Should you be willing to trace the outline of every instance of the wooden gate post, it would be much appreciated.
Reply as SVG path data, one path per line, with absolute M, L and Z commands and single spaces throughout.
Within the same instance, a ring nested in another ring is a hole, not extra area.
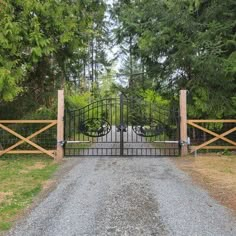
M 181 156 L 184 156 L 188 154 L 188 149 L 187 138 L 188 140 L 187 131 L 187 90 L 180 90 L 180 132 L 181 150 Z
M 63 145 L 64 137 L 64 90 L 58 90 L 58 105 L 57 122 L 57 150 L 56 159 L 57 161 L 61 161 L 63 159 L 64 155 Z

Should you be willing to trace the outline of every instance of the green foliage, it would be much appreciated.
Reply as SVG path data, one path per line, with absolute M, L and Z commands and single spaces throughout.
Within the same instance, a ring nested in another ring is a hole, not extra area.
M 5 101 L 12 101 L 22 90 L 22 88 L 17 86 L 17 79 L 11 71 L 11 68 L 7 69 L 8 68 L 0 68 L 0 99 L 1 99 Z M 16 73 L 16 77 L 18 75 L 17 71 Z M 9 65 L 8 66 L 9 68 Z
M 235 113 L 236 108 L 234 102 L 236 83 L 235 57 L 236 47 L 235 28 L 236 4 L 234 0 L 219 1 L 185 0 L 180 1 L 172 0 L 153 1 L 149 0 L 139 1 L 120 1 L 116 3 L 114 13 L 117 17 L 119 23 L 119 28 L 116 32 L 118 41 L 125 45 L 130 38 L 133 38 L 131 47 L 132 57 L 142 61 L 146 74 L 145 79 L 155 81 L 154 87 L 161 94 L 169 98 L 178 93 L 178 90 L 184 88 L 189 90 L 188 103 L 191 105 L 189 111 L 190 116 L 199 117 L 215 117 L 219 118 L 228 117 L 232 117 Z M 136 86 L 132 85 L 134 91 Z
M 12 224 L 9 222 L 0 222 L 0 230 L 3 231 L 9 230 Z
M 165 107 L 169 105 L 169 101 L 165 99 L 155 91 L 150 89 L 148 89 L 143 92 L 141 92 L 141 94 L 146 102 L 155 103 L 159 106 L 161 107 Z
M 102 1 L 67 1 L 49 0 L 45 1 L 31 0 L 20 1 L 10 0 L 1 0 L 0 3 L 0 99 L 1 112 L 13 101 L 14 103 L 12 113 L 22 117 L 21 110 L 33 112 L 43 106 L 50 108 L 56 98 L 55 93 L 57 89 L 63 87 L 66 81 L 70 81 L 81 76 L 86 63 L 89 57 L 90 43 L 96 38 L 102 37 L 104 23 L 103 22 L 104 14 L 106 6 Z M 0 114 L 1 117 L 6 114 Z M 97 51 L 97 58 L 99 53 Z
M 115 71 L 113 70 L 109 70 L 108 73 L 100 77 L 100 83 L 98 87 L 97 88 L 96 95 L 96 99 L 100 99 L 112 97 L 117 97 L 119 90 L 116 88 L 115 83 Z
M 24 119 L 30 119 L 34 120 L 35 118 L 35 120 L 40 119 L 38 120 L 43 119 L 41 120 L 46 119 L 44 120 L 51 119 L 57 119 L 57 105 L 55 102 L 51 108 L 45 107 L 47 106 L 42 106 L 35 111 L 31 113 L 27 113 L 23 118 Z
M 222 155 L 229 156 L 233 155 L 232 154 L 228 149 L 225 149 L 222 153 Z
M 86 92 L 79 94 L 81 93 L 75 93 L 75 92 L 69 96 L 66 97 L 66 103 L 68 108 L 72 110 L 74 109 L 78 109 L 84 107 L 90 103 L 91 101 L 91 94 L 90 92 Z
M 67 101 L 71 108 L 81 107 L 88 104 L 91 100 L 116 95 L 119 90 L 131 96 L 143 97 L 147 100 L 157 100 L 161 105 L 166 100 L 177 103 L 178 91 L 183 88 L 188 89 L 189 116 L 197 118 L 226 118 L 234 117 L 236 108 L 235 96 L 236 84 L 236 41 L 235 30 L 236 4 L 234 0 L 217 0 L 213 1 L 197 0 L 163 0 L 159 1 L 145 0 L 127 0 L 115 1 L 114 8 L 111 13 L 116 21 L 114 34 L 108 35 L 108 25 L 105 19 L 105 12 L 107 7 L 103 0 L 95 1 L 67 1 L 49 0 L 45 1 L 31 0 L 20 1 L 8 0 L 0 0 L 0 118 L 19 118 L 32 115 L 36 111 L 35 117 L 54 116 L 54 111 L 50 114 L 51 107 L 55 108 L 56 92 L 58 88 L 68 86 L 78 92 L 68 97 Z M 115 84 L 112 79 L 115 73 L 106 69 L 111 66 L 106 57 L 107 45 L 115 33 L 117 42 L 123 50 L 123 66 L 120 72 L 126 75 L 128 87 L 124 88 L 121 84 Z M 91 89 L 91 94 L 87 93 Z

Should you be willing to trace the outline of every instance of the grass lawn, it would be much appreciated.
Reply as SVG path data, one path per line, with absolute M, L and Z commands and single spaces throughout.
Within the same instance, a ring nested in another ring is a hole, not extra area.
M 44 187 L 48 180 L 56 170 L 58 166 L 53 160 L 46 156 L 14 155 L 6 155 L 0 159 L 0 231 L 8 230 L 11 226 L 14 219 L 20 214 L 21 210 L 25 208 L 30 205 L 34 196 Z
M 232 209 L 236 212 L 236 155 L 227 156 L 214 154 L 209 155 L 205 154 L 206 155 L 200 155 L 196 157 L 189 157 L 172 159 L 178 167 L 189 174 L 192 178 L 194 182 L 195 182 L 204 188 L 208 190 L 209 194 L 217 200 L 222 204 Z

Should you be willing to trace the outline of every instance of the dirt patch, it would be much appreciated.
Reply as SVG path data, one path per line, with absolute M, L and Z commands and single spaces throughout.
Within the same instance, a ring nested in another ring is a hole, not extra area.
M 54 180 L 49 180 L 44 182 L 42 187 L 43 191 L 49 190 L 51 188 L 55 185 L 56 181 Z
M 46 166 L 47 165 L 41 162 L 38 162 L 34 164 L 35 165 L 25 167 L 25 169 L 21 170 L 20 173 L 22 174 L 26 174 L 33 170 L 41 170 L 45 168 Z
M 199 156 L 195 158 L 193 157 L 189 157 L 172 159 L 175 164 L 181 169 L 189 174 L 192 178 L 194 182 L 195 182 L 204 188 L 208 190 L 209 194 L 222 204 L 227 207 L 231 208 L 236 212 L 236 156 L 220 156 L 214 155 L 216 156 Z
M 4 202 L 6 199 L 8 197 L 13 195 L 13 192 L 0 192 L 0 203 Z
M 27 167 L 28 170 L 44 169 L 46 166 L 46 164 L 39 162 L 36 163 L 32 166 Z

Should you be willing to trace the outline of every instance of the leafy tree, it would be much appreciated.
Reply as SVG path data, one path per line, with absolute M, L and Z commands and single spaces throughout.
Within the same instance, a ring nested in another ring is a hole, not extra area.
M 0 100 L 1 111 L 7 107 L 11 107 L 13 115 L 16 113 L 21 117 L 23 112 L 31 110 L 33 111 L 43 104 L 47 107 L 50 107 L 54 101 L 53 97 L 56 93 L 56 90 L 64 86 L 66 82 L 70 82 L 78 79 L 83 72 L 84 67 L 91 62 L 86 61 L 89 46 L 92 40 L 102 37 L 103 31 L 102 25 L 106 7 L 103 1 L 74 1 L 66 0 L 62 1 L 54 0 L 27 0 L 23 1 L 17 0 L 1 0 L 0 3 Z M 17 112 L 12 110 L 18 108 Z M 3 115 L 7 115 L 5 111 Z M 22 106 L 23 102 L 26 105 Z M 94 26 L 96 21 L 96 28 Z
M 218 0 L 213 1 L 197 0 L 169 0 L 153 1 L 149 0 L 135 1 L 124 0 L 118 2 L 115 7 L 114 14 L 117 16 L 120 23 L 117 32 L 117 37 L 120 42 L 124 42 L 130 37 L 134 38 L 133 45 L 133 55 L 142 59 L 148 76 L 145 79 L 155 80 L 154 88 L 160 93 L 170 98 L 177 95 L 178 89 L 185 88 L 189 90 L 189 105 L 190 103 L 189 115 L 196 117 L 208 116 L 217 117 L 229 117 L 233 115 L 235 110 L 234 101 L 236 85 L 235 60 L 235 50 L 236 46 L 235 33 L 236 26 L 235 22 L 236 6 L 235 1 L 231 0 L 222 1 Z

